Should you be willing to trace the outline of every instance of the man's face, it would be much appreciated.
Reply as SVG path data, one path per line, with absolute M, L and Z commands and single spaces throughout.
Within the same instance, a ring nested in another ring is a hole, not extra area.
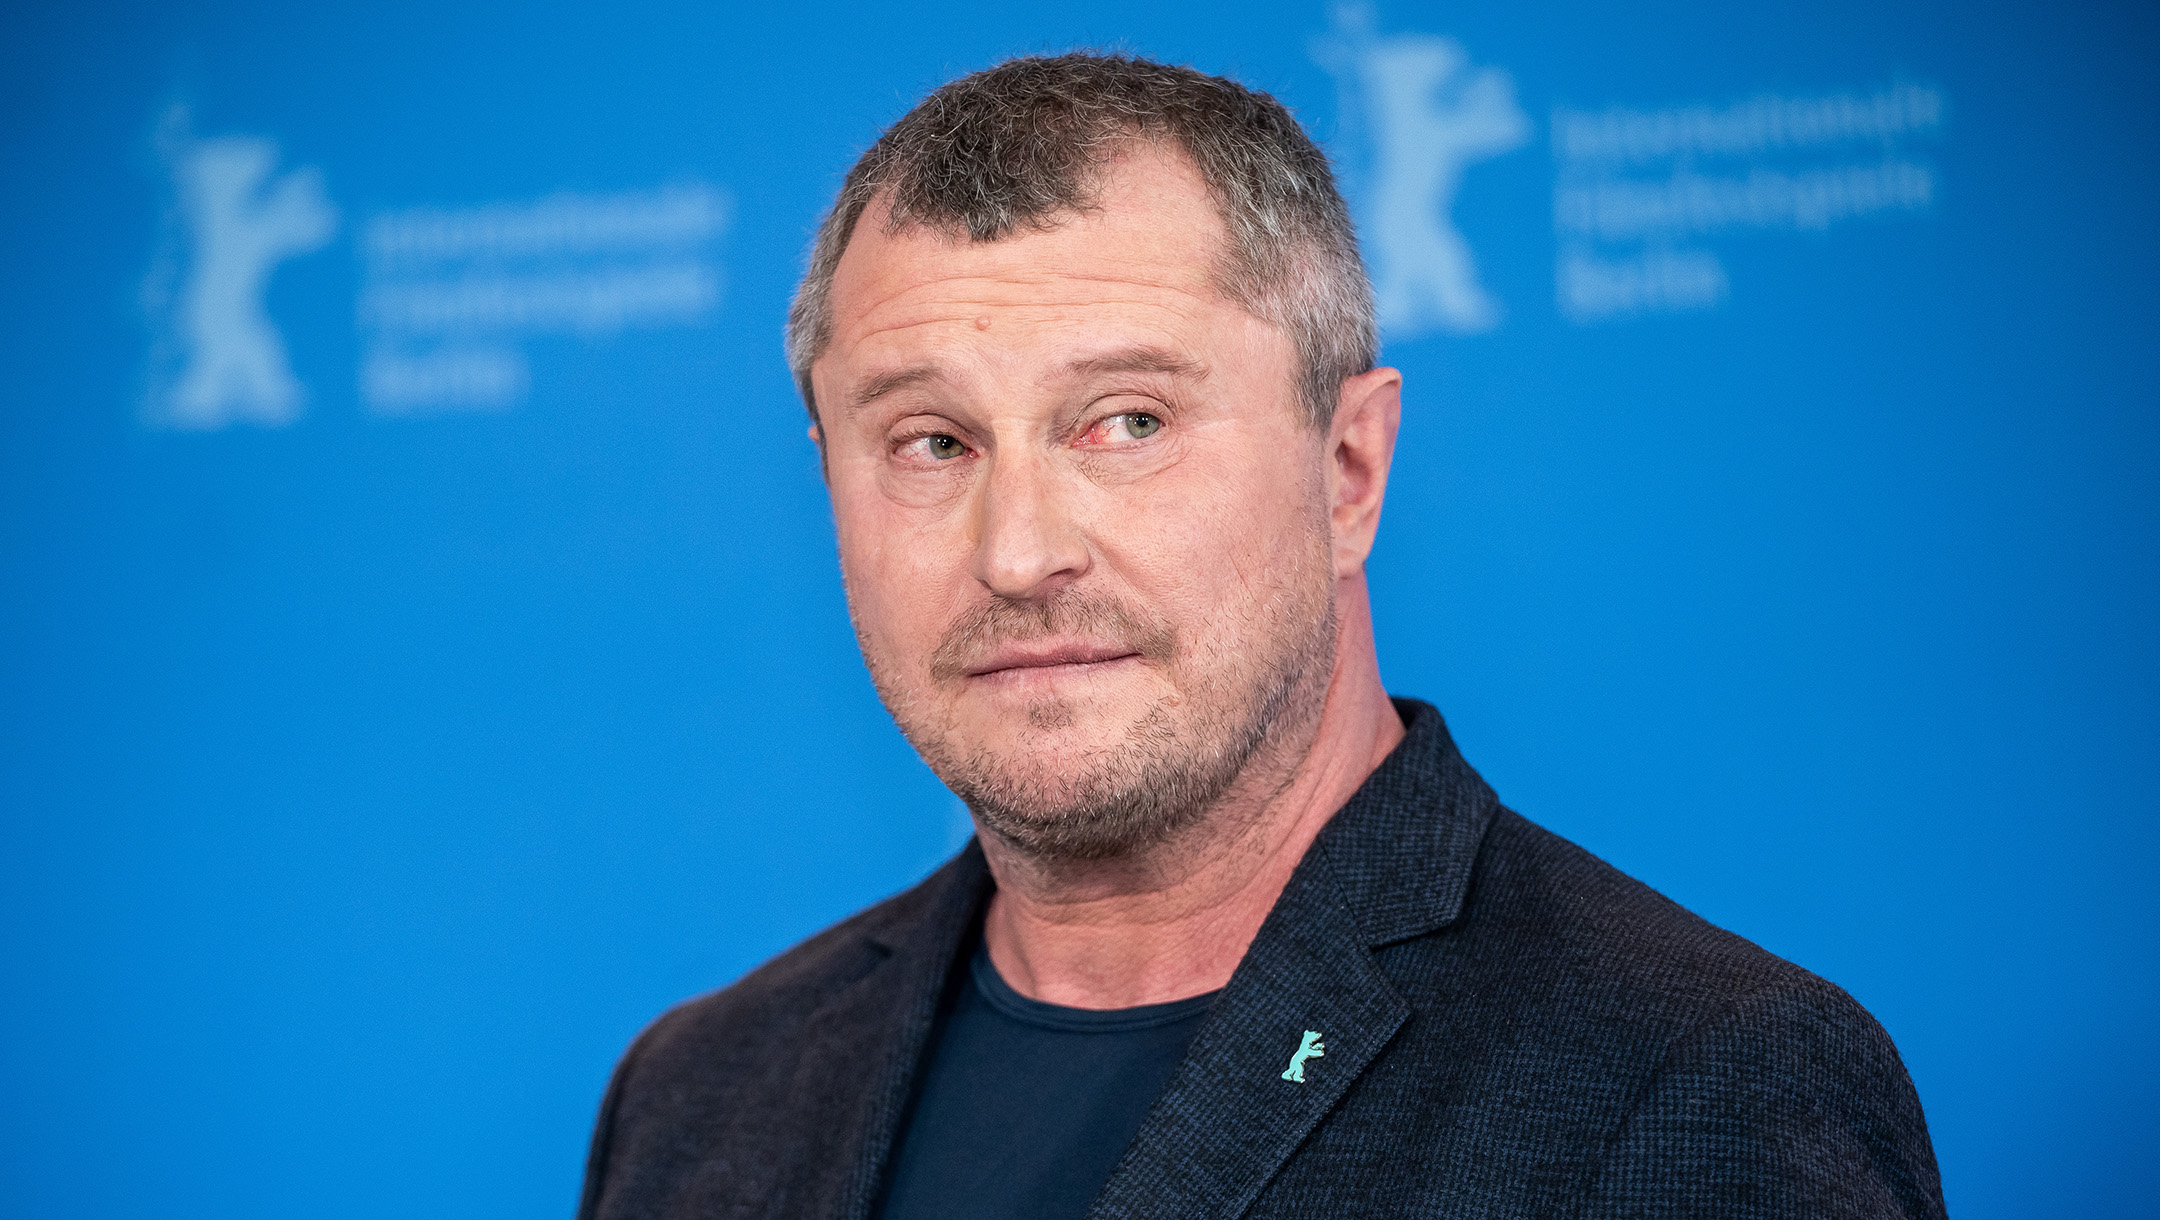
M 1192 822 L 1263 748 L 1317 719 L 1333 660 L 1333 571 L 1322 435 L 1304 421 L 1289 338 L 1216 293 L 1210 277 L 1224 250 L 1224 228 L 1200 178 L 1181 155 L 1139 144 L 1107 175 L 1097 209 L 995 242 L 974 243 L 915 228 L 886 234 L 875 200 L 839 263 L 832 290 L 833 336 L 812 372 L 845 582 L 861 649 L 883 700 L 926 762 L 1006 841 L 1036 854 L 1097 859 L 1156 844 Z

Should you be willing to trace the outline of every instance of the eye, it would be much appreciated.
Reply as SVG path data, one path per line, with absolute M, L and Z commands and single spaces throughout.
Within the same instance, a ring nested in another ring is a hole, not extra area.
M 1085 439 L 1087 443 L 1098 445 L 1145 439 L 1160 431 L 1163 425 L 1162 418 L 1150 412 L 1127 412 L 1103 418 L 1091 427 Z
M 920 461 L 926 458 L 933 462 L 945 462 L 964 455 L 968 452 L 966 443 L 949 434 L 935 433 L 915 436 L 904 441 L 898 451 L 910 460 Z

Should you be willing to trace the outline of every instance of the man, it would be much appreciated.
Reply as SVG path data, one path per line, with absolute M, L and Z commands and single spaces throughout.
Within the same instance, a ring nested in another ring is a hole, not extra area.
M 1233 83 L 1141 60 L 1079 55 L 1014 61 L 942 87 L 886 132 L 846 178 L 790 317 L 789 350 L 824 464 L 857 642 L 881 697 L 910 742 L 974 813 L 977 840 L 922 885 L 812 938 L 727 989 L 666 1014 L 626 1054 L 602 1107 L 581 1215 L 597 1220 L 703 1217 L 1941 1216 L 1940 1185 L 1917 1098 L 1886 1035 L 1840 990 L 1702 921 L 1497 804 L 1426 704 L 1389 699 L 1379 678 L 1362 566 L 1374 540 L 1398 421 L 1401 375 L 1377 364 L 1370 292 L 1327 161 L 1278 103 Z

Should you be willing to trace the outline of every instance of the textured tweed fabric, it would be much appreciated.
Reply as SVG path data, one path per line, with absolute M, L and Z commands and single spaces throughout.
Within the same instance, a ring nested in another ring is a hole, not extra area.
M 1369 1217 L 1941 1217 L 1940 1182 L 1919 1103 L 1889 1037 L 1845 992 L 1688 912 L 1505 808 L 1462 759 L 1431 706 L 1398 701 L 1410 733 L 1325 830 L 1296 873 L 1092 1210 L 1094 1218 Z M 671 1010 L 635 1041 L 615 1074 L 595 1133 L 580 1216 L 586 1220 L 688 1220 L 693 1217 L 870 1217 L 943 987 L 989 892 L 988 872 L 973 846 L 918 887 L 814 937 L 726 989 Z M 1307 1033 L 1318 1033 L 1325 1053 L 1302 1059 L 1302 1081 L 1285 1076 Z

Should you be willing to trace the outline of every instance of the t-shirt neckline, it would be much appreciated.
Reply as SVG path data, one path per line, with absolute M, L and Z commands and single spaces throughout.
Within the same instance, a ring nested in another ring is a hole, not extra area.
M 1045 1029 L 1078 1033 L 1117 1033 L 1156 1028 L 1193 1019 L 1205 1013 L 1220 991 L 1212 992 L 1171 1002 L 1107 1010 L 1076 1008 L 1034 1000 L 1016 991 L 998 973 L 983 942 L 979 939 L 969 967 L 976 990 L 993 1009 L 1014 1020 Z

